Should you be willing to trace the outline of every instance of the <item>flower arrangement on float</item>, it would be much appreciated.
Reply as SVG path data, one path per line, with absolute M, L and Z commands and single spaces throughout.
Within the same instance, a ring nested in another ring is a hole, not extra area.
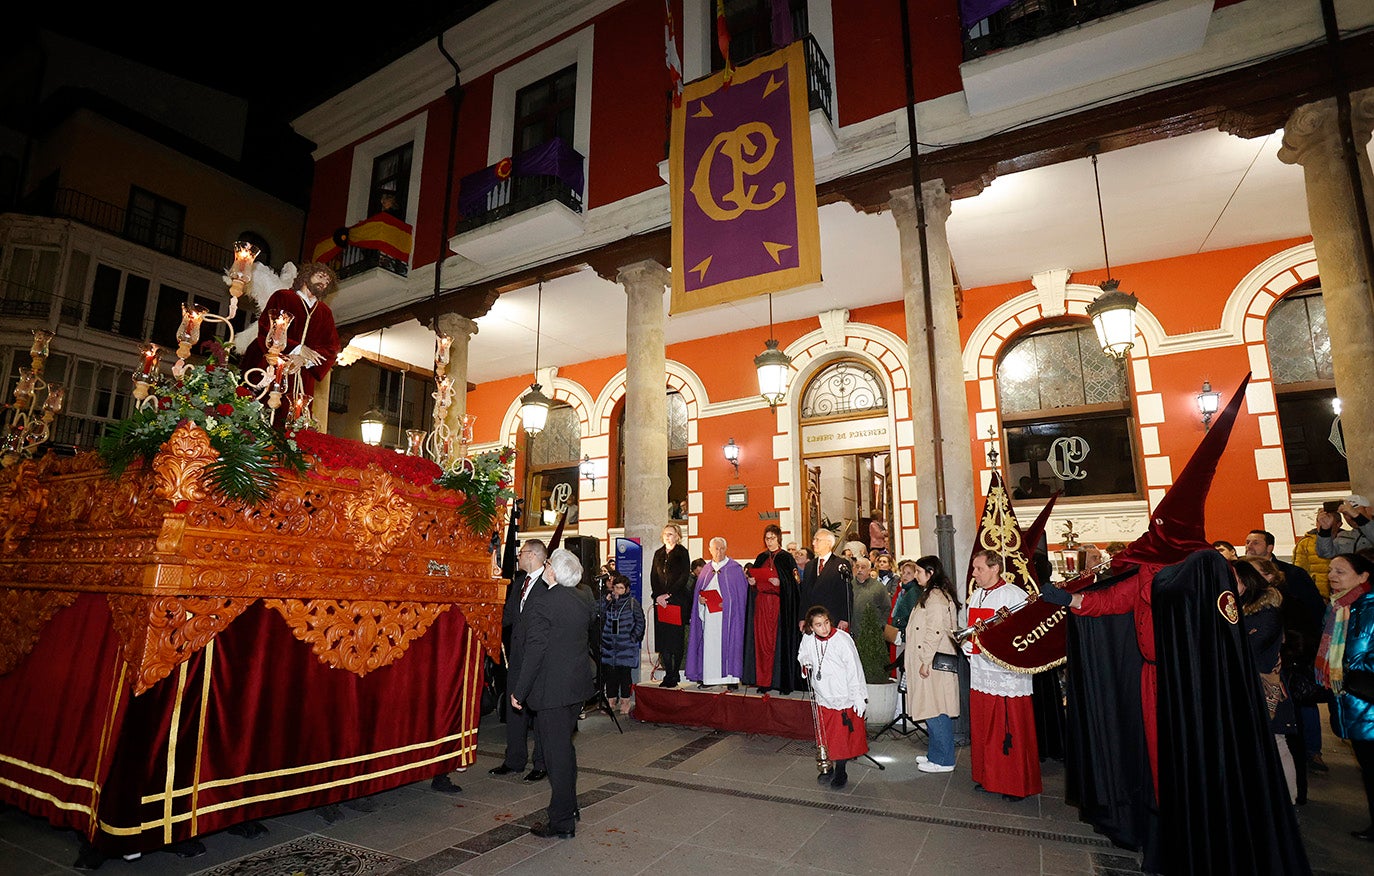
M 227 351 L 217 342 L 206 341 L 202 345 L 209 355 L 202 365 L 185 364 L 176 376 L 166 377 L 157 370 L 157 349 L 145 350 L 142 370 L 134 373 L 136 409 L 132 415 L 112 426 L 102 438 L 97 451 L 114 477 L 138 460 L 150 463 L 181 422 L 189 422 L 204 431 L 219 458 L 205 469 L 211 489 L 228 498 L 254 505 L 270 499 L 285 469 L 303 473 L 309 466 L 295 440 L 296 428 L 274 429 L 253 389 L 243 384 L 238 369 L 228 363 Z
M 515 496 L 513 485 L 513 469 L 516 451 L 513 447 L 504 446 L 470 456 L 452 466 L 433 482 L 439 487 L 461 491 L 467 497 L 460 509 L 460 514 L 475 531 L 484 532 L 491 529 L 496 520 L 499 506 Z

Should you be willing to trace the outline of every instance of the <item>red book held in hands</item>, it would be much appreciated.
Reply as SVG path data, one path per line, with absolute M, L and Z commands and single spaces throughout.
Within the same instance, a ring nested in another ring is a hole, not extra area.
M 709 613 L 720 613 L 723 609 L 723 598 L 719 590 L 703 590 L 702 594 L 706 600 L 706 606 Z
M 662 623 L 681 626 L 682 622 L 681 608 L 677 605 L 669 604 L 665 606 L 656 606 L 657 618 Z

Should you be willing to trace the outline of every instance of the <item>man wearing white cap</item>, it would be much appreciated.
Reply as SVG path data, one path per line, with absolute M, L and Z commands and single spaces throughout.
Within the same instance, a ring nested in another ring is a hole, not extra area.
M 1329 559 L 1344 553 L 1354 553 L 1374 547 L 1374 512 L 1368 499 L 1361 495 L 1353 494 L 1344 499 L 1338 510 L 1350 525 L 1352 529 L 1335 531 L 1336 519 L 1334 515 L 1323 510 L 1317 516 L 1317 556 Z

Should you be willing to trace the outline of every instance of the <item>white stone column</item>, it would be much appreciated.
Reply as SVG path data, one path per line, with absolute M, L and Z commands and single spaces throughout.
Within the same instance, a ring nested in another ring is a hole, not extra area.
M 912 186 L 892 191 L 890 205 L 899 231 L 903 277 L 911 408 L 914 432 L 920 554 L 938 554 L 936 524 L 937 500 L 932 411 L 932 384 L 937 388 L 941 423 L 946 507 L 955 527 L 953 567 L 948 571 L 957 581 L 963 574 L 976 534 L 975 489 L 967 403 L 960 345 L 957 308 L 946 228 L 951 202 L 941 179 L 923 183 L 935 350 L 935 374 L 932 382 L 929 355 L 916 207 Z
M 638 538 L 643 548 L 644 591 L 647 603 L 649 566 L 660 541 L 661 529 L 666 521 L 669 482 L 667 462 L 668 447 L 665 379 L 666 373 L 663 296 L 672 279 L 664 266 L 650 259 L 621 267 L 617 279 L 627 294 L 626 327 L 627 332 L 625 418 L 621 439 L 625 450 L 623 497 L 624 530 L 627 538 Z M 652 622 L 646 636 L 646 647 L 653 652 Z
M 462 425 L 463 417 L 466 412 L 466 395 L 470 340 L 480 331 L 477 323 L 457 313 L 443 313 L 438 315 L 436 322 L 439 332 L 452 339 L 449 354 L 449 362 L 444 375 L 452 380 L 453 402 L 446 418 L 446 423 L 456 436 Z
M 1374 301 L 1371 297 L 1371 278 L 1364 257 L 1355 205 L 1355 194 L 1343 156 L 1335 98 L 1298 107 L 1286 123 L 1279 158 L 1286 163 L 1300 165 L 1304 172 L 1307 204 L 1325 305 L 1337 393 L 1342 402 L 1348 466 L 1353 491 L 1367 496 L 1374 490 L 1374 442 L 1367 441 L 1368 424 L 1374 423 Z M 1367 211 L 1374 216 L 1374 178 L 1367 149 L 1374 123 L 1374 88 L 1350 95 L 1357 160 Z

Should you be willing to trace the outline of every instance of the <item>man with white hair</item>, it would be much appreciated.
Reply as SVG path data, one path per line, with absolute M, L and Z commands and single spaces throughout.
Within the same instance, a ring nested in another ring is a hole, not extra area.
M 711 561 L 703 566 L 696 581 L 692 605 L 697 617 L 690 626 L 685 675 L 703 688 L 724 683 L 730 691 L 737 689 L 743 672 L 745 620 L 748 592 L 748 578 L 739 563 L 728 557 L 726 539 L 716 536 L 710 543 Z
M 572 838 L 577 821 L 576 786 L 577 771 L 573 736 L 581 707 L 594 693 L 595 674 L 589 651 L 589 634 L 596 613 L 591 595 L 579 586 L 583 570 L 577 556 L 565 549 L 557 549 L 547 559 L 553 576 L 543 597 L 527 603 L 529 628 L 519 676 L 511 689 L 511 706 L 517 710 L 528 708 L 536 714 L 535 728 L 543 754 L 552 792 L 545 822 L 533 824 L 529 832 L 540 837 Z
M 852 569 L 849 560 L 834 554 L 836 537 L 832 530 L 821 528 L 816 531 L 813 540 L 813 548 L 816 558 L 807 564 L 802 581 L 803 605 L 822 605 L 828 610 L 834 627 L 848 632 L 850 626 L 852 599 L 851 589 Z

